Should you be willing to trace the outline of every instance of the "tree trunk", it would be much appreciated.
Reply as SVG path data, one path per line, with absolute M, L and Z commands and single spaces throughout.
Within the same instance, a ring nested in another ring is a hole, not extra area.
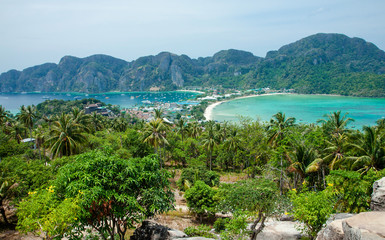
M 284 194 L 283 193 L 283 182 L 282 184 L 283 178 L 283 162 L 282 157 L 281 155 L 280 168 L 281 168 L 280 171 L 280 195 Z

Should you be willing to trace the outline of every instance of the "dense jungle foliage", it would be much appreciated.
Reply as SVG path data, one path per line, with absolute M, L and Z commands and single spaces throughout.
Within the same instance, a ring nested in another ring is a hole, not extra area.
M 43 234 L 46 239 L 64 236 L 75 239 L 86 233 L 84 228 L 93 228 L 100 238 L 124 239 L 126 231 L 150 216 L 170 210 L 175 202 L 169 180 L 178 171 L 182 171 L 178 186 L 185 194 L 187 205 L 200 221 L 215 217 L 216 212 L 232 212 L 234 217 L 229 224 L 225 221 L 215 224 L 230 230 L 223 233 L 223 239 L 230 239 L 234 235 L 245 234 L 253 240 L 262 229 L 266 218 L 284 214 L 292 214 L 307 227 L 302 230 L 312 239 L 332 212 L 359 212 L 368 210 L 373 181 L 385 176 L 385 120 L 380 118 L 375 126 L 366 126 L 361 130 L 348 129 L 352 119 L 342 112 L 331 112 L 317 124 L 297 124 L 295 120 L 280 112 L 271 117 L 270 122 L 262 123 L 243 118 L 239 124 L 195 121 L 182 118 L 171 124 L 164 122 L 162 110 L 157 110 L 153 120 L 144 122 L 126 114 L 110 118 L 95 114 L 88 115 L 74 105 L 71 111 L 49 115 L 45 107 L 22 106 L 18 115 L 12 116 L 0 105 L 0 207 L 3 226 L 16 227 L 19 231 Z M 219 180 L 220 176 L 227 173 L 242 174 L 248 179 L 229 185 Z M 6 210 L 16 207 L 16 216 L 7 219 Z M 248 231 L 244 229 L 244 223 L 253 218 L 252 228 Z M 317 215 L 314 208 L 323 208 L 322 215 Z M 34 142 L 21 141 L 30 137 L 35 138 Z M 302 204 L 304 198 L 314 205 Z M 325 198 L 330 200 L 327 205 L 323 204 Z

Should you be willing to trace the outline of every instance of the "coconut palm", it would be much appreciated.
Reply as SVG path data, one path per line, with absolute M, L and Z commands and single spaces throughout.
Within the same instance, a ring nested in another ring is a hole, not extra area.
M 337 111 L 326 115 L 327 119 L 328 120 L 322 119 L 321 119 L 316 122 L 322 123 L 325 128 L 329 130 L 331 134 L 336 134 L 334 135 L 346 133 L 347 130 L 346 127 L 349 123 L 354 121 L 355 120 L 351 118 L 347 118 L 348 113 L 345 113 L 342 117 L 341 111 Z
M 195 121 L 191 123 L 188 123 L 188 127 L 189 131 L 188 129 L 189 136 L 195 139 L 197 139 L 198 135 L 199 137 L 202 131 L 202 128 L 201 127 L 197 121 Z
M 53 123 L 52 129 L 50 133 L 50 137 L 46 140 L 49 145 L 53 157 L 69 156 L 78 153 L 80 150 L 81 144 L 85 143 L 87 140 L 83 134 L 85 131 L 84 127 L 73 119 L 70 115 L 62 113 L 58 119 L 58 120 Z
M 276 113 L 278 114 L 273 115 L 267 128 L 270 133 L 270 136 L 268 142 L 270 144 L 274 147 L 277 148 L 279 147 L 282 140 L 287 132 L 289 127 L 293 126 L 295 123 L 295 118 L 292 117 L 286 118 L 285 114 L 281 112 Z M 280 167 L 280 192 L 282 196 L 283 190 L 282 192 L 283 184 L 283 157 L 281 154 Z
M 177 120 L 175 124 L 176 126 L 176 133 L 180 134 L 181 136 L 181 138 L 182 142 L 183 142 L 185 134 L 188 133 L 188 127 L 185 120 L 182 118 L 181 117 L 178 121 Z
M 160 118 L 158 119 L 163 119 L 164 111 L 161 107 L 160 109 L 154 109 L 154 118 L 156 119 Z
M 88 127 L 90 120 L 90 115 L 85 114 L 84 110 L 80 110 L 79 108 L 75 107 L 73 107 L 71 112 L 73 120 L 78 123 L 82 125 L 84 125 L 83 126 L 87 132 L 89 132 L 89 128 Z
M 30 105 L 26 107 L 23 104 L 20 109 L 20 113 L 17 114 L 17 120 L 21 121 L 26 127 L 28 127 L 30 134 L 30 138 L 32 138 L 32 128 L 34 124 L 34 121 L 37 117 L 36 108 L 33 104 L 32 106 Z
M 203 138 L 202 143 L 204 147 L 208 152 L 209 154 L 209 165 L 210 171 L 212 168 L 212 155 L 214 148 L 218 143 L 218 140 L 219 142 L 218 136 L 215 131 L 215 122 L 211 121 L 209 121 L 203 134 L 202 137 Z
M 271 133 L 270 137 L 268 141 L 268 142 L 274 146 L 278 146 L 277 145 L 283 138 L 285 133 L 289 127 L 294 125 L 295 123 L 295 118 L 292 117 L 286 118 L 285 114 L 281 112 L 276 113 L 278 114 L 273 115 L 267 128 Z
M 103 116 L 95 112 L 94 111 L 91 115 L 91 116 L 89 120 L 91 125 L 94 132 L 99 131 L 103 129 Z
M 143 142 L 145 142 L 153 146 L 155 154 L 157 154 L 161 155 L 161 146 L 164 145 L 168 144 L 168 142 L 166 138 L 166 134 L 167 127 L 164 123 L 162 119 L 158 118 L 147 123 L 144 128 L 143 135 Z
M 348 140 L 348 136 L 345 134 L 339 134 L 333 135 L 331 141 L 326 141 L 327 146 L 323 152 L 323 157 L 317 158 L 306 167 L 306 173 L 321 172 L 323 181 L 325 187 L 326 183 L 325 182 L 325 170 L 328 169 L 332 170 L 338 168 L 346 168 L 345 164 L 347 164 L 346 160 L 350 158 L 346 154 L 347 150 L 350 146 Z
M 295 145 L 293 150 L 290 155 L 289 153 L 287 156 L 290 162 L 289 171 L 295 173 L 294 188 L 297 188 L 297 183 L 302 183 L 305 178 L 307 173 L 306 170 L 309 165 L 316 159 L 317 159 L 317 154 L 315 150 L 311 147 L 308 146 L 304 143 L 302 142 Z
M 47 123 L 48 123 L 49 131 L 50 133 L 51 129 L 51 124 L 55 121 L 54 119 L 50 114 L 49 116 L 43 115 L 42 119 Z
M 233 166 L 234 162 L 234 158 L 237 154 L 237 152 L 240 148 L 241 150 L 241 142 L 237 129 L 234 128 L 230 130 L 230 133 L 228 137 L 224 142 L 224 146 L 226 150 L 230 153 L 231 159 L 231 163 Z
M 112 129 L 113 129 L 118 132 L 122 132 L 126 131 L 128 124 L 127 120 L 125 118 L 121 117 L 117 118 L 114 118 L 112 121 L 111 125 Z
M 352 145 L 357 151 L 359 155 L 358 157 L 351 157 L 350 159 L 354 161 L 352 167 L 354 169 L 358 169 L 361 171 L 365 172 L 371 169 L 377 170 L 381 169 L 385 167 L 385 136 L 380 134 L 380 130 L 378 128 L 365 126 L 363 128 L 364 133 L 359 140 L 359 144 L 354 144 Z
M 14 139 L 20 144 L 21 141 L 26 134 L 27 129 L 25 127 L 21 122 L 17 121 L 13 121 L 11 124 L 11 133 Z
M 4 123 L 5 124 L 9 119 L 9 115 L 10 115 L 8 111 L 6 111 L 4 107 L 3 108 L 1 104 L 0 107 L 0 127 L 2 127 Z

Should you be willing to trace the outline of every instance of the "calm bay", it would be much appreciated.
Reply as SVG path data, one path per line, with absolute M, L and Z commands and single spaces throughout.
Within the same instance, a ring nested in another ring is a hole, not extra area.
M 239 121 L 240 116 L 249 117 L 256 120 L 269 121 L 273 115 L 280 111 L 286 114 L 286 117 L 295 117 L 297 123 L 315 123 L 320 119 L 325 119 L 325 115 L 340 110 L 344 113 L 348 113 L 348 117 L 352 118 L 356 121 L 349 126 L 360 130 L 363 125 L 375 125 L 376 120 L 380 119 L 385 117 L 385 98 L 365 98 L 338 96 L 322 95 L 308 95 L 286 94 L 276 94 L 274 95 L 263 95 L 254 97 L 237 99 L 225 102 L 217 106 L 213 109 L 211 118 L 218 121 Z
M 98 99 L 107 104 L 118 105 L 123 108 L 133 107 L 136 105 L 144 105 L 143 101 L 158 102 L 181 102 L 194 97 L 197 93 L 192 92 L 172 91 L 170 92 L 116 92 L 96 94 L 72 93 L 0 93 L 0 104 L 7 110 L 14 114 L 18 112 L 21 105 L 36 105 L 46 100 L 50 99 L 50 100 L 54 99 L 71 100 L 89 98 L 93 98 Z

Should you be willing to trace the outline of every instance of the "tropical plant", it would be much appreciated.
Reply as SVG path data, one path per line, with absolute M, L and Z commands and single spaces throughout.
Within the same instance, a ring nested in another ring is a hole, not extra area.
M 358 157 L 350 157 L 350 160 L 355 161 L 352 165 L 352 169 L 357 169 L 362 172 L 366 172 L 370 169 L 377 170 L 385 168 L 385 135 L 381 134 L 380 129 L 375 127 L 364 126 L 363 129 L 364 133 L 362 134 L 358 144 L 352 144 L 352 145 L 358 153 Z
M 280 192 L 282 196 L 283 190 L 283 154 L 284 156 L 286 150 L 282 146 L 282 141 L 285 136 L 287 132 L 289 127 L 293 126 L 295 123 L 295 118 L 292 117 L 286 118 L 285 114 L 281 112 L 276 113 L 278 114 L 273 115 L 273 117 L 270 121 L 269 126 L 268 124 L 267 129 L 270 133 L 271 131 L 270 136 L 268 141 L 271 145 L 277 149 L 281 149 L 278 152 L 280 156 Z
M 82 196 L 79 203 L 81 210 L 79 218 L 79 223 L 83 226 L 90 226 L 99 233 L 100 237 L 104 239 L 124 239 L 127 229 L 132 228 L 147 218 L 159 213 L 165 212 L 173 208 L 173 194 L 170 189 L 168 179 L 170 176 L 167 171 L 161 170 L 156 156 L 150 156 L 140 159 L 121 159 L 112 153 L 111 149 L 108 148 L 103 151 L 92 151 L 76 156 L 74 164 L 68 164 L 61 168 L 54 183 L 56 192 L 64 198 L 77 196 L 80 192 Z
M 57 119 L 59 120 L 55 121 L 50 133 L 50 135 L 46 142 L 47 142 L 50 147 L 51 152 L 53 157 L 69 156 L 78 153 L 80 149 L 81 144 L 85 143 L 87 140 L 84 134 L 85 131 L 83 125 L 78 123 L 69 115 L 64 113 Z
M 322 119 L 317 121 L 321 123 L 322 123 L 327 132 L 332 134 L 333 135 L 342 135 L 342 134 L 347 132 L 348 131 L 346 127 L 349 123 L 355 121 L 351 118 L 347 118 L 348 113 L 345 113 L 343 116 L 340 110 L 326 115 L 327 119 L 328 120 Z
M 164 119 L 156 118 L 145 125 L 143 133 L 143 142 L 150 144 L 154 149 L 155 154 L 159 154 L 161 158 L 161 151 L 162 145 L 168 144 L 165 133 L 166 133 L 167 127 L 164 123 L 163 120 Z
M 322 228 L 325 224 L 330 215 L 334 212 L 333 208 L 335 203 L 335 198 L 332 196 L 334 195 L 332 191 L 325 190 L 320 192 L 311 191 L 307 191 L 305 186 L 302 193 L 297 193 L 296 189 L 293 189 L 289 194 L 291 200 L 293 205 L 292 213 L 295 219 L 301 222 L 304 225 L 298 225 L 299 230 L 308 235 L 311 239 L 315 239 L 318 233 Z
M 222 211 L 235 213 L 238 212 L 243 212 L 251 216 L 257 215 L 257 217 L 250 227 L 251 232 L 250 239 L 255 240 L 258 234 L 262 231 L 265 226 L 265 220 L 270 217 L 275 213 L 279 211 L 279 203 L 280 201 L 279 190 L 274 182 L 268 179 L 260 178 L 262 179 L 250 179 L 237 182 L 233 184 L 227 184 L 221 185 L 220 191 L 221 203 L 219 207 Z M 255 227 L 259 224 L 258 228 Z
M 5 122 L 8 121 L 9 117 L 9 115 L 10 115 L 8 111 L 6 111 L 4 107 L 1 104 L 0 106 L 0 127 L 2 127 Z
M 207 151 L 209 156 L 209 163 L 208 163 L 210 171 L 211 171 L 212 167 L 212 158 L 214 147 L 219 143 L 219 139 L 217 133 L 216 133 L 214 128 L 215 124 L 213 121 L 210 121 L 207 125 L 202 137 L 202 143 L 204 147 Z
M 34 122 L 37 117 L 36 107 L 33 104 L 32 106 L 30 105 L 26 107 L 23 105 L 22 107 L 21 105 L 20 111 L 17 115 L 17 120 L 21 121 L 26 127 L 28 127 L 30 134 L 30 138 L 32 138 L 32 128 L 34 124 Z
M 216 190 L 215 190 L 206 184 L 202 181 L 198 180 L 192 187 L 186 190 L 184 196 L 187 202 L 187 205 L 190 211 L 197 215 L 201 223 L 204 217 L 211 217 L 215 215 L 216 209 L 216 205 L 218 204 L 218 200 L 215 198 Z
M 49 240 L 64 237 L 64 234 L 69 233 L 76 225 L 80 211 L 79 202 L 79 196 L 72 198 L 66 198 L 62 201 L 56 196 L 54 186 L 49 186 L 51 187 L 37 191 L 29 192 L 29 197 L 25 200 L 20 202 L 17 210 L 18 221 L 17 230 L 18 230 L 24 233 L 32 232 L 39 236 L 43 235 L 43 239 Z
M 290 155 L 289 153 L 288 156 L 290 162 L 289 171 L 295 173 L 294 188 L 298 188 L 296 187 L 303 182 L 306 177 L 308 172 L 306 172 L 307 167 L 316 159 L 317 159 L 317 154 L 315 150 L 313 148 L 306 145 L 302 142 L 297 144 L 296 144 L 293 150 Z

